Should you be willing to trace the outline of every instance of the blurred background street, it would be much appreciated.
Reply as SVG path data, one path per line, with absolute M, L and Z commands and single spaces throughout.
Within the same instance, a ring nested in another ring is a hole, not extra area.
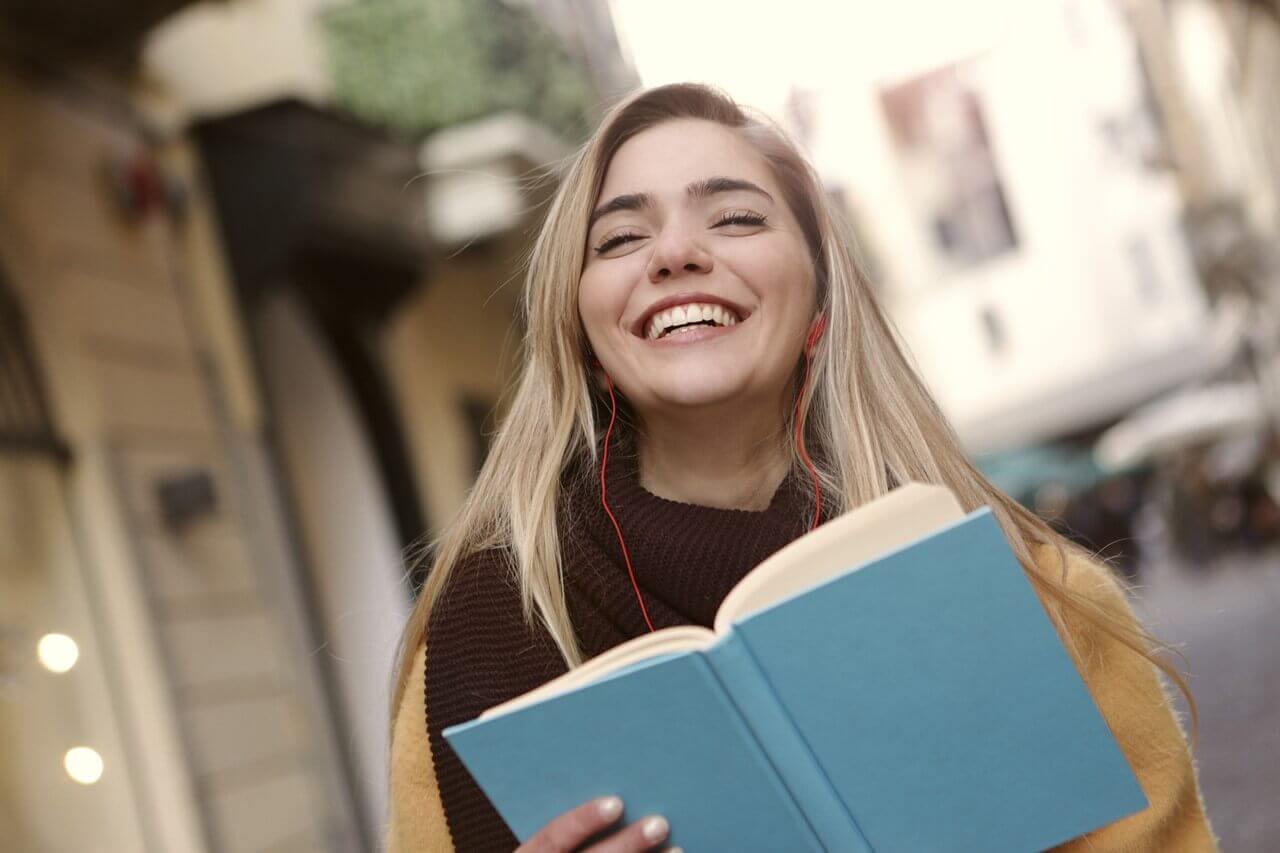
M 1138 609 L 1147 624 L 1186 656 L 1200 716 L 1199 741 L 1196 749 L 1202 792 L 1224 850 L 1270 851 L 1280 836 L 1280 816 L 1273 804 L 1280 785 L 1280 724 L 1280 667 L 1275 649 L 1280 648 L 1280 576 L 1274 556 L 1267 558 L 1246 557 L 1225 562 L 1208 575 L 1197 576 L 1170 564 L 1151 566 L 1149 582 L 1141 592 Z
M 520 362 L 520 268 L 562 167 L 611 103 L 637 87 L 690 79 L 714 84 L 776 120 L 810 156 L 923 375 L 977 464 L 1005 491 L 1113 563 L 1153 631 L 1185 654 L 1202 717 L 1197 755 L 1208 812 L 1226 851 L 1280 851 L 1280 351 L 1280 1 L 1264 0 L 914 0 L 743 4 L 714 0 L 106 0 L 73 4 L 0 0 L 0 847 L 5 851 L 196 853 L 378 850 L 386 812 L 387 703 L 394 646 L 423 575 L 422 546 L 448 522 L 467 493 Z

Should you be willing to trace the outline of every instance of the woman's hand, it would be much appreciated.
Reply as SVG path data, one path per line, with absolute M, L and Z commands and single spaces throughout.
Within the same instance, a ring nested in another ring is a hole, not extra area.
M 622 827 L 588 848 L 579 847 L 587 840 L 603 833 L 620 818 L 624 804 L 616 797 L 603 797 L 586 803 L 562 814 L 548 823 L 525 843 L 515 853 L 568 853 L 582 849 L 584 853 L 640 853 L 651 850 L 666 839 L 670 828 L 662 816 L 648 816 Z M 680 853 L 674 849 L 670 853 Z

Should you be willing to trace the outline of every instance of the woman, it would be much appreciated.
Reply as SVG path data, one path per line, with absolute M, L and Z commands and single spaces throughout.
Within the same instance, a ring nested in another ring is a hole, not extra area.
M 989 484 L 967 461 L 939 411 L 906 359 L 809 167 L 779 131 L 706 86 L 672 85 L 636 94 L 613 110 L 568 170 L 533 251 L 527 278 L 527 363 L 518 390 L 475 488 L 436 550 L 435 562 L 403 639 L 393 704 L 391 850 L 512 850 L 516 841 L 440 735 L 442 731 L 646 630 L 693 622 L 709 625 L 723 595 L 755 564 L 820 521 L 877 497 L 905 480 L 946 484 L 967 509 L 990 505 L 1148 796 L 1151 807 L 1065 846 L 1096 851 L 1215 850 L 1183 735 L 1152 665 L 1164 668 L 1111 575 Z M 669 831 L 660 815 L 623 822 L 621 803 L 603 798 L 551 821 L 522 851 L 633 851 L 657 849 Z

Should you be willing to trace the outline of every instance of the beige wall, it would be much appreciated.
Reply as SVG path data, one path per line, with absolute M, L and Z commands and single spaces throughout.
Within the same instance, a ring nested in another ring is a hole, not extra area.
M 97 635 L 91 591 L 83 584 L 83 567 L 76 553 L 56 464 L 36 456 L 0 456 L 0 837 L 10 850 L 144 850 L 142 830 L 115 706 L 106 679 L 112 660 Z M 35 653 L 41 636 L 52 631 L 72 637 L 81 651 L 71 670 L 58 674 L 44 670 Z M 63 770 L 62 757 L 73 747 L 89 747 L 103 758 L 102 780 L 89 786 L 74 783 Z
M 190 377 L 193 354 L 181 336 L 181 318 L 171 299 L 156 227 L 128 227 L 110 210 L 102 185 L 103 156 L 134 141 L 128 127 L 92 119 L 37 83 L 0 71 L 0 114 L 7 118 L 0 139 L 0 257 L 27 316 L 59 428 L 77 453 L 66 483 L 73 505 L 87 506 L 84 542 L 92 553 L 92 570 L 101 573 L 103 632 L 128 665 L 113 689 L 129 696 L 123 725 L 136 743 L 145 735 L 150 747 L 144 754 L 131 754 L 144 804 L 164 790 L 164 808 L 146 829 L 151 842 L 179 851 L 204 849 L 175 712 L 168 699 L 160 651 L 146 630 L 147 597 L 120 534 L 119 508 L 111 496 L 109 444 L 123 432 L 160 420 L 161 409 L 175 411 L 172 427 L 179 430 L 207 412 Z
M 405 429 L 431 530 L 436 533 L 452 518 L 473 482 L 473 441 L 462 403 L 466 396 L 499 402 L 519 367 L 520 332 L 515 323 L 515 308 L 521 283 L 511 272 L 516 266 L 515 252 L 495 251 L 486 255 L 472 254 L 439 261 L 412 300 L 399 313 L 384 337 L 384 351 L 391 379 L 402 408 Z
M 129 118 L 128 93 L 105 78 L 78 90 L 73 83 L 29 78 L 0 69 L 0 259 L 25 311 L 58 428 L 71 447 L 72 460 L 62 477 L 105 648 L 117 662 L 109 689 L 116 697 L 148 848 L 156 852 L 357 849 L 335 777 L 322 704 L 282 560 L 263 558 L 273 534 L 262 499 L 262 466 L 251 388 L 226 306 L 206 199 L 181 138 L 170 143 L 169 166 L 191 191 L 191 216 L 183 226 L 159 211 L 132 222 L 115 209 L 102 177 L 107 158 L 142 145 L 139 130 Z M 155 493 L 158 477 L 193 470 L 208 472 L 218 495 L 217 509 L 180 531 L 165 527 Z M 68 697 L 68 720 L 92 709 L 96 697 L 86 690 Z M 75 849 L 102 849 L 96 837 Z

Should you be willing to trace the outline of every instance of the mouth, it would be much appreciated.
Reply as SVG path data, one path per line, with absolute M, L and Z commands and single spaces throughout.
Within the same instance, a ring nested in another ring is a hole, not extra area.
M 650 309 L 637 325 L 637 334 L 650 341 L 691 334 L 701 329 L 733 327 L 747 318 L 747 313 L 723 300 L 697 296 L 661 301 Z

